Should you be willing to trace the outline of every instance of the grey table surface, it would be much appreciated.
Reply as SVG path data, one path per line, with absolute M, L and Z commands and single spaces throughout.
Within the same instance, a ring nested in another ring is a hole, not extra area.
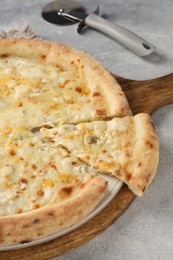
M 101 14 L 107 17 L 110 21 L 115 22 L 139 34 L 157 47 L 157 53 L 144 58 L 140 58 L 134 55 L 111 39 L 100 33 L 90 29 L 86 30 L 82 35 L 76 34 L 77 25 L 62 27 L 50 24 L 43 20 L 40 14 L 43 6 L 48 3 L 48 0 L 27 0 L 23 1 L 19 0 L 0 0 L 0 29 L 6 29 L 20 26 L 26 21 L 30 24 L 37 34 L 41 37 L 49 40 L 62 42 L 70 45 L 76 48 L 87 51 L 103 64 L 108 70 L 126 78 L 144 80 L 159 77 L 173 72 L 173 0 L 115 0 L 100 0 L 96 1 L 88 0 L 84 0 L 78 1 L 90 12 L 99 4 L 101 8 Z M 72 259 L 111 260 L 115 259 L 132 260 L 146 260 L 155 259 L 173 260 L 173 175 L 172 171 L 173 165 L 173 103 L 158 110 L 152 117 L 156 126 L 160 141 L 160 161 L 156 177 L 144 196 L 136 199 L 122 216 L 104 232 L 89 242 L 70 252 L 53 259 L 63 260 Z

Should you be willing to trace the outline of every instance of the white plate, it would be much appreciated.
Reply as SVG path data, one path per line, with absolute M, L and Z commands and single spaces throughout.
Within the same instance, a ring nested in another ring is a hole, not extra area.
M 51 235 L 44 238 L 27 243 L 23 244 L 19 244 L 11 245 L 0 247 L 0 251 L 4 251 L 11 250 L 20 249 L 37 245 L 43 243 L 47 242 L 54 239 L 62 236 L 76 229 L 82 225 L 87 222 L 95 216 L 109 204 L 111 200 L 115 197 L 121 188 L 123 184 L 124 183 L 120 181 L 114 177 L 109 176 L 105 175 L 101 175 L 101 177 L 108 181 L 108 193 L 104 200 L 96 207 L 94 211 L 93 211 L 83 220 L 77 224 L 71 227 L 60 232 L 57 232 Z

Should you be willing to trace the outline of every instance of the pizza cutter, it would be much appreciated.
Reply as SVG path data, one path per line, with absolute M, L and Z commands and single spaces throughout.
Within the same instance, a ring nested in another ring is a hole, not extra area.
M 135 54 L 139 56 L 145 56 L 151 54 L 155 49 L 155 47 L 147 41 L 142 38 L 136 34 L 125 28 L 115 23 L 113 23 L 99 16 L 99 6 L 92 14 L 87 14 L 84 8 L 78 2 L 71 0 L 57 0 L 47 4 L 42 11 L 42 17 L 47 21 L 54 24 L 61 25 L 69 25 L 73 24 L 77 22 L 79 23 L 77 30 L 79 34 L 84 28 L 89 27 L 99 31 L 109 36 L 115 40 Z

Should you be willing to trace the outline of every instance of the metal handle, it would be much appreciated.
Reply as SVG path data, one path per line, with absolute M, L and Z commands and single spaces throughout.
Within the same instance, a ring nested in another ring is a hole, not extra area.
M 94 13 L 91 14 L 86 17 L 85 21 L 85 25 L 86 25 L 102 32 L 106 34 L 117 41 L 118 42 L 138 56 L 145 56 L 151 54 L 155 49 L 155 47 L 151 44 L 139 36 L 123 27 L 122 27 L 103 18 Z

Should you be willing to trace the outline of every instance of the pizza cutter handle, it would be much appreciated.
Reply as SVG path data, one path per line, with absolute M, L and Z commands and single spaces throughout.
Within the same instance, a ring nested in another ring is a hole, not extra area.
M 151 44 L 136 34 L 128 30 L 127 29 L 109 21 L 101 17 L 94 13 L 92 13 L 86 17 L 85 21 L 85 25 L 86 25 L 104 33 L 114 39 L 128 49 L 135 54 L 139 56 L 145 56 L 151 54 L 155 49 L 155 47 Z

